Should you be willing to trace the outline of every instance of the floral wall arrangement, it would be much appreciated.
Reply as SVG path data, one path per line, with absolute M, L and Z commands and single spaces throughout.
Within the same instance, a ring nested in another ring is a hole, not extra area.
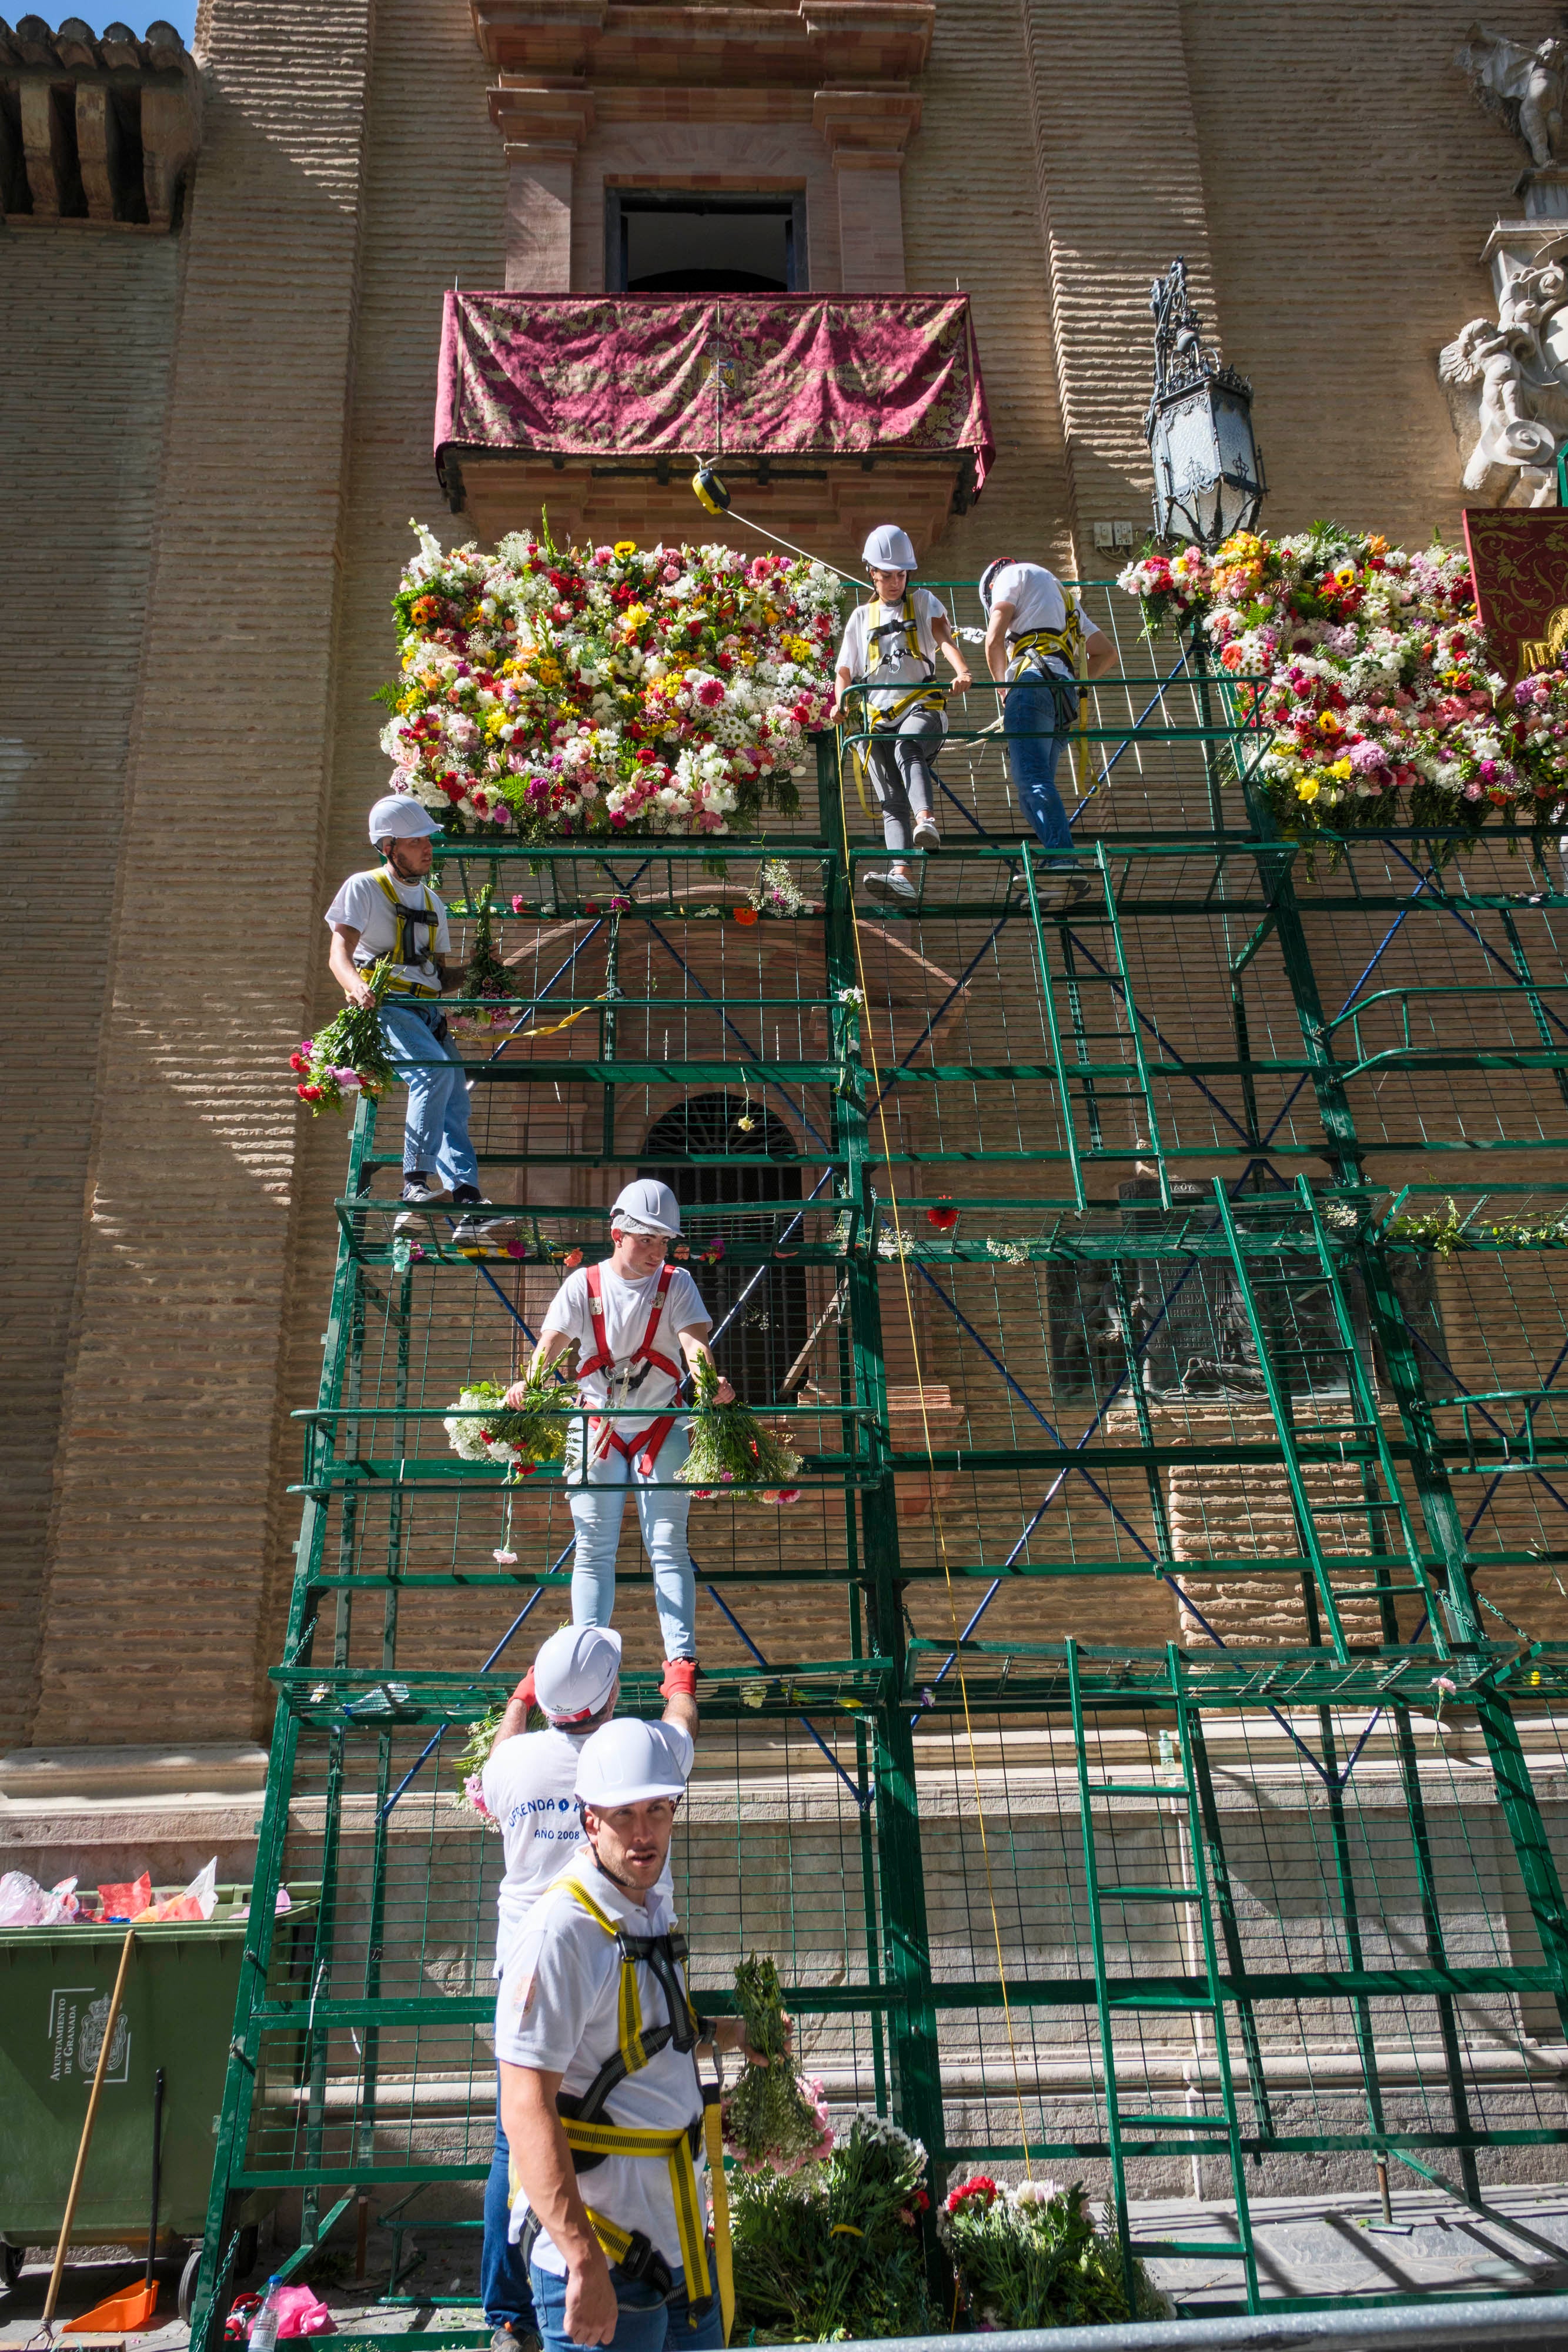
M 1510 684 L 1496 666 L 1479 616 L 1468 557 L 1437 542 L 1414 554 L 1329 523 L 1281 539 L 1239 531 L 1210 556 L 1197 549 L 1145 556 L 1121 573 L 1120 585 L 1142 598 L 1149 620 L 1195 627 L 1211 659 L 1232 678 L 1239 713 L 1260 729 L 1265 744 L 1257 777 L 1283 831 L 1295 835 L 1404 824 L 1477 827 L 1496 809 L 1512 824 L 1536 835 L 1562 825 L 1568 804 L 1568 678 L 1557 668 Z
M 823 725 L 830 703 L 839 580 L 825 565 L 771 554 L 748 557 L 724 546 L 638 549 L 632 541 L 563 551 L 526 533 L 508 534 L 491 555 L 470 544 L 448 553 L 417 523 L 420 545 L 393 597 L 400 642 L 401 675 L 381 696 L 392 711 L 381 741 L 396 767 L 392 782 L 440 816 L 448 835 L 529 841 L 622 834 L 720 835 L 752 819 L 766 803 L 788 814 L 795 807 L 809 732 Z

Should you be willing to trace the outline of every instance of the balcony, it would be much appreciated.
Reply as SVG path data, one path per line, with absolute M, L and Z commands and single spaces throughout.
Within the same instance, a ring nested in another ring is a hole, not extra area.
M 452 512 L 466 514 L 485 544 L 509 530 L 538 527 L 542 506 L 556 540 L 686 539 L 719 529 L 694 499 L 688 480 L 697 460 L 719 457 L 735 508 L 777 534 L 831 557 L 855 556 L 871 525 L 896 518 L 924 554 L 954 511 L 963 512 L 982 487 L 994 450 L 968 302 L 964 296 L 673 295 L 579 297 L 447 293 L 435 424 L 435 465 Z M 724 532 L 743 546 L 756 540 L 733 518 Z

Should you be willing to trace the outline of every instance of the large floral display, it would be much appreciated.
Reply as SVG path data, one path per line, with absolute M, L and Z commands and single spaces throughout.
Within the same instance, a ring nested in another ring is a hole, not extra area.
M 489 555 L 471 544 L 444 553 L 432 533 L 415 524 L 421 545 L 395 594 L 402 673 L 382 696 L 392 711 L 381 740 L 397 770 L 392 782 L 440 815 L 447 833 L 526 841 L 621 834 L 720 835 L 753 818 L 765 803 L 790 812 L 810 731 L 822 726 L 832 697 L 831 674 L 839 580 L 825 565 L 770 554 L 749 557 L 723 546 L 638 549 L 632 541 L 562 551 L 526 533 L 508 534 Z
M 1322 523 L 1307 533 L 1276 539 L 1238 531 L 1210 556 L 1197 549 L 1146 556 L 1122 572 L 1120 585 L 1142 598 L 1151 619 L 1194 626 L 1222 670 L 1234 676 L 1238 709 L 1266 739 L 1257 776 L 1281 824 L 1292 835 L 1391 824 L 1478 826 L 1494 808 L 1533 834 L 1561 825 L 1568 788 L 1568 678 L 1557 668 L 1510 684 L 1497 667 L 1479 617 L 1468 557 L 1439 543 L 1410 554 L 1379 539 Z

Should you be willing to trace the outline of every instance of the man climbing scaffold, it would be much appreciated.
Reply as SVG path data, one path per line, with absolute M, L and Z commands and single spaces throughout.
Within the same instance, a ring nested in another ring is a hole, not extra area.
M 687 1995 L 674 1906 L 661 1890 L 685 1777 L 667 1727 L 624 1720 L 606 1725 L 582 1745 L 575 1780 L 585 1841 L 539 1903 L 503 1975 L 495 2025 L 503 2115 L 513 2159 L 512 2234 L 528 2259 L 531 2291 L 546 2352 L 604 2344 L 626 2352 L 715 2352 L 726 2340 L 721 2299 L 728 2260 L 721 2221 L 718 2262 L 706 2225 L 704 2102 L 695 2053 L 704 2043 L 737 2052 L 745 2043 L 741 2019 L 699 2020 Z
M 1004 689 L 1000 698 L 1011 773 L 1022 810 L 1045 849 L 1065 854 L 1049 862 L 1041 903 L 1072 903 L 1087 895 L 1088 885 L 1072 873 L 1072 835 L 1055 776 L 1061 751 L 1080 708 L 1079 680 L 1100 677 L 1115 666 L 1115 648 L 1046 566 L 1003 557 L 988 564 L 978 585 L 987 617 L 985 654 L 991 676 Z
M 369 840 L 384 858 L 382 866 L 348 877 L 325 913 L 333 935 L 329 967 L 350 1003 L 363 1006 L 373 1001 L 364 972 L 384 955 L 394 961 L 379 1015 L 391 1058 L 409 1089 L 403 1143 L 402 1210 L 395 1227 L 406 1231 L 449 1188 L 452 1203 L 465 1212 L 450 1236 L 458 1246 L 478 1242 L 507 1221 L 479 1222 L 469 1212 L 485 1204 L 469 1130 L 468 1092 L 463 1065 L 449 1038 L 440 995 L 458 984 L 446 969 L 451 949 L 446 908 L 429 884 L 437 820 L 408 793 L 391 793 L 376 801 L 370 814 Z
M 858 682 L 869 688 L 862 707 L 851 709 L 855 726 L 869 724 L 875 732 L 863 752 L 863 765 L 883 818 L 884 844 L 892 855 L 887 871 L 866 876 L 867 894 L 891 904 L 914 901 L 918 894 L 902 852 L 939 849 L 932 761 L 946 728 L 944 688 L 935 683 L 937 652 L 949 663 L 956 688 L 967 688 L 972 678 L 942 604 L 931 592 L 908 586 L 917 561 L 914 543 L 901 528 L 886 524 L 871 532 L 862 553 L 877 594 L 873 603 L 857 607 L 846 623 L 836 666 L 836 693 L 829 719 L 839 719 L 845 694 Z
M 676 1350 L 689 1367 L 714 1362 L 706 1339 L 712 1321 L 690 1273 L 665 1262 L 668 1244 L 681 1234 L 680 1207 L 669 1187 L 644 1178 L 626 1186 L 611 1208 L 612 1255 L 606 1262 L 569 1274 L 546 1314 L 528 1377 L 555 1362 L 574 1341 L 579 1348 L 578 1403 L 601 1414 L 620 1407 L 647 1407 L 647 1420 L 602 1418 L 573 1424 L 563 1470 L 576 1535 L 572 1585 L 572 1615 L 577 1624 L 608 1624 L 613 1613 L 616 1557 L 628 1486 L 634 1490 L 643 1546 L 651 1564 L 665 1655 L 664 1696 L 695 1692 L 695 1572 L 685 1538 L 691 1495 L 672 1482 L 688 1454 L 688 1426 L 674 1408 L 685 1375 Z M 717 1402 L 734 1402 L 733 1386 L 719 1376 Z M 525 1402 L 524 1381 L 507 1391 L 508 1406 Z
M 500 1827 L 505 1867 L 498 1892 L 495 1977 L 501 1978 L 540 1897 L 581 1845 L 583 1833 L 575 1794 L 579 1759 L 587 1739 L 612 1717 L 619 1694 L 622 1639 L 612 1627 L 568 1626 L 548 1638 L 507 1704 L 480 1778 L 484 1804 Z M 509 2155 L 497 2090 L 497 2131 L 485 2202 L 480 2291 L 494 2352 L 513 2352 L 538 2332 L 526 2266 L 509 2235 Z M 678 1691 L 667 1701 L 664 1719 L 670 1760 L 689 1777 L 697 1717 L 695 1699 Z M 537 1706 L 547 1719 L 544 1730 L 528 1732 L 528 1713 Z M 667 1870 L 659 1889 L 673 1903 Z

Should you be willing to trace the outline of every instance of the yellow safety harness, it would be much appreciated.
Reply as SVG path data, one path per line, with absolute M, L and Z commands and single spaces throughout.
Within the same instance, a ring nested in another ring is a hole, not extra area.
M 919 652 L 918 622 L 911 593 L 906 589 L 897 606 L 887 605 L 879 599 L 873 599 L 868 610 L 868 646 L 883 636 L 902 629 L 915 656 L 925 669 L 925 677 L 888 706 L 867 706 L 867 714 L 873 734 L 895 733 L 905 717 L 915 708 L 942 713 L 946 706 L 945 690 L 933 683 L 936 664 Z M 867 800 L 865 783 L 869 767 L 869 746 L 856 743 L 851 747 L 851 759 L 862 814 L 871 822 L 873 814 Z
M 1086 638 L 1075 593 L 1066 593 L 1067 620 L 1061 629 L 1040 628 L 1022 632 L 1009 642 L 1006 682 L 1012 683 L 1031 673 L 1053 690 L 1057 734 L 1065 734 L 1074 726 L 1074 715 L 1066 712 L 1064 688 L 1068 682 L 1047 667 L 1053 656 L 1067 661 L 1074 684 L 1084 679 Z M 1076 694 L 1075 773 L 1080 793 L 1084 786 L 1089 711 L 1087 696 Z
M 385 870 L 381 870 L 373 877 L 392 908 L 396 929 L 392 961 L 399 966 L 419 967 L 431 961 L 434 942 L 438 933 L 440 909 L 427 883 L 423 885 L 423 907 L 411 907 L 402 899 Z M 443 992 L 439 984 L 432 985 L 394 977 L 388 982 L 384 994 L 439 998 Z M 423 930 L 428 935 L 422 939 L 417 935 Z
M 663 2130 L 619 2125 L 603 2113 L 610 2094 L 670 2044 L 682 2053 L 694 2053 L 701 2032 L 678 1969 L 688 1947 L 679 1933 L 637 1937 L 618 1925 L 572 1875 L 558 1883 L 617 1945 L 621 1953 L 616 2048 L 583 2095 L 558 2094 L 557 2105 L 580 2178 L 612 2155 L 665 2162 L 670 2183 L 688 2302 L 704 2303 L 713 2292 L 695 2156 L 703 2137 L 703 2105 L 686 2126 Z M 643 2233 L 627 2231 L 585 2201 L 586 2215 L 608 2259 L 626 2274 L 658 2284 L 669 2270 Z M 637 1963 L 650 1967 L 665 1997 L 670 2018 L 665 2024 L 644 2028 L 637 1983 Z M 530 2215 L 522 2233 L 520 2253 L 526 2263 L 539 2230 L 537 2217 Z M 510 2174 L 513 2202 L 520 2189 L 514 2161 Z M 702 2100 L 694 2056 L 694 2087 Z

